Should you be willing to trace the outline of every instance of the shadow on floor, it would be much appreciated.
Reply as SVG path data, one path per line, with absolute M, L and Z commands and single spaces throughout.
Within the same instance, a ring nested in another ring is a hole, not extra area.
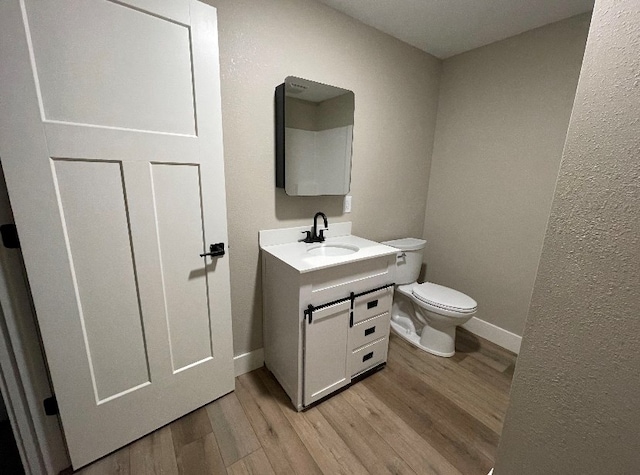
M 478 352 L 481 348 L 481 343 L 479 338 L 475 335 L 469 332 L 462 328 L 457 328 L 456 339 L 455 346 L 456 352 L 465 353 L 473 353 Z

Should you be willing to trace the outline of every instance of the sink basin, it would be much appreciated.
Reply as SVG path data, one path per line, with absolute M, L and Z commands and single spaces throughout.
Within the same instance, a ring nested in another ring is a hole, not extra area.
M 311 247 L 307 249 L 307 253 L 311 256 L 343 256 L 355 253 L 359 251 L 359 247 L 350 244 L 342 243 L 327 243 L 323 244 L 317 245 Z

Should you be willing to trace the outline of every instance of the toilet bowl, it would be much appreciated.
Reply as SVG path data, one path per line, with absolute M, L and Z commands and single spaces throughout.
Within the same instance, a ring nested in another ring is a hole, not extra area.
M 391 319 L 391 328 L 393 332 L 413 345 L 434 355 L 451 358 L 455 353 L 455 337 L 456 327 L 465 323 L 476 314 L 477 303 L 470 297 L 459 291 L 430 282 L 419 284 L 417 280 L 422 262 L 422 256 L 426 241 L 412 237 L 383 242 L 383 244 L 399 249 L 396 260 L 396 282 Z

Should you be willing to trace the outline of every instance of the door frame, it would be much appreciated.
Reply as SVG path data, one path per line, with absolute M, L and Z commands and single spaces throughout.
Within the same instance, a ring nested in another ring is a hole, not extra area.
M 36 405 L 41 404 L 43 399 L 52 395 L 46 360 L 42 348 L 32 304 L 29 298 L 30 290 L 25 279 L 21 254 L 18 249 L 13 250 L 2 247 L 0 251 L 0 391 L 4 400 L 15 439 L 26 475 L 35 475 L 60 472 L 71 465 L 58 416 L 45 416 Z M 0 210 L 1 224 L 13 223 L 11 209 L 2 172 L 0 167 Z M 43 417 L 54 417 L 57 424 L 45 423 Z M 19 325 L 20 321 L 31 321 L 33 325 Z
M 23 346 L 24 340 L 39 340 L 37 333 L 29 334 L 20 334 L 16 327 L 16 314 L 11 307 L 10 301 L 11 297 L 3 263 L 0 279 L 0 388 L 23 465 L 26 474 L 58 473 L 71 465 L 64 443 L 64 436 L 60 428 L 57 437 L 53 434 L 42 445 L 36 435 L 37 432 L 46 432 L 39 418 L 32 410 L 28 400 L 41 400 L 35 389 L 33 374 L 30 375 L 26 363 L 27 355 L 13 349 L 17 346 Z M 27 356 L 31 359 L 39 359 L 42 365 L 46 367 L 43 353 L 32 353 Z M 48 380 L 40 378 L 40 384 L 48 384 Z M 60 463 L 60 459 L 67 462 Z

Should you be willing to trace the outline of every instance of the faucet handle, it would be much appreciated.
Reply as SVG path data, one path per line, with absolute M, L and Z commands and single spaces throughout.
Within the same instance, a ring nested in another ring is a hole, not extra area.
M 320 230 L 319 231 L 319 235 L 318 237 L 321 243 L 322 242 L 325 240 L 324 232 L 329 230 L 327 229 L 322 229 Z
M 298 242 L 304 242 L 308 243 L 312 242 L 311 235 L 311 231 L 309 230 L 307 231 L 301 231 L 302 234 L 306 234 L 306 237 L 298 240 Z

